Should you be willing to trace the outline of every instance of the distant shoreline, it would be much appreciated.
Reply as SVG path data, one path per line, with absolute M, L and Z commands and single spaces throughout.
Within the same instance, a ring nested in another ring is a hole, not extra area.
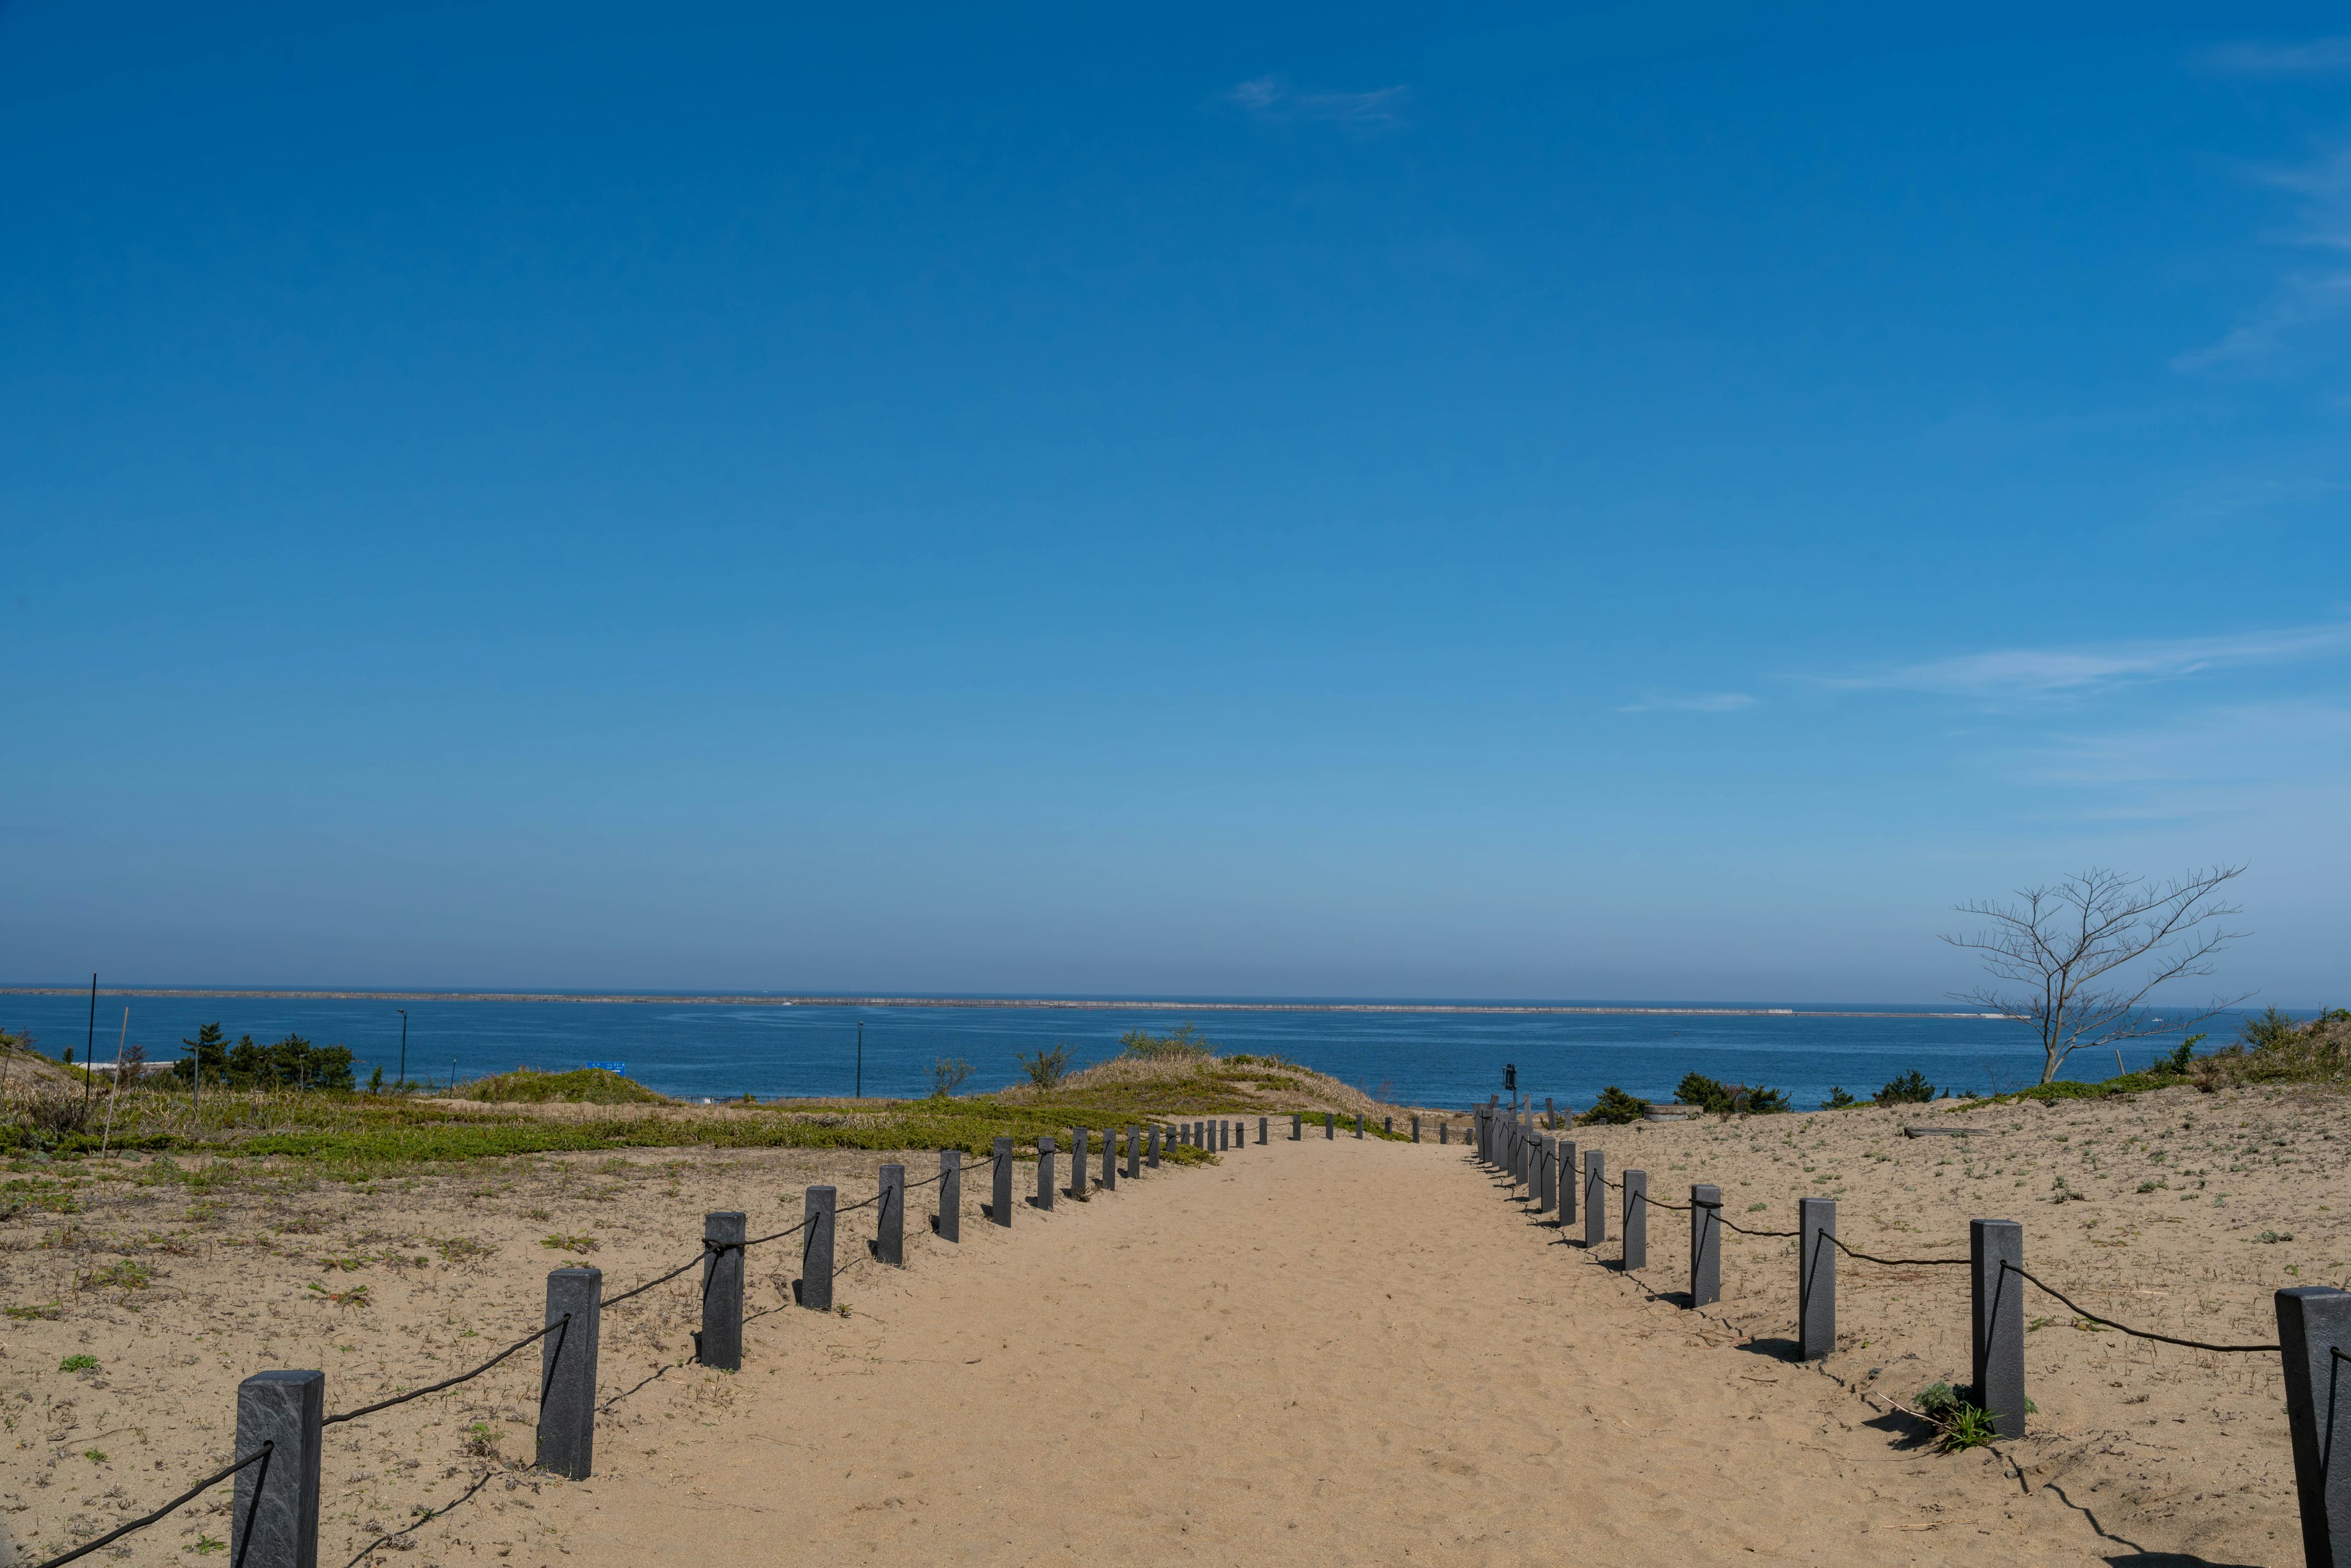
M 1656 1007 L 1479 1003 L 1263 1002 L 1038 998 L 945 998 L 794 994 L 756 995 L 730 994 L 690 995 L 267 989 L 100 987 L 101 996 L 140 998 L 495 1002 L 712 1006 L 783 1006 L 1066 1010 L 1622 1016 L 1776 1017 L 1881 1019 L 1955 1019 L 1999 1017 L 1980 1011 L 1888 1011 L 1689 1006 Z M 0 996 L 68 996 L 86 994 L 86 988 L 57 987 L 0 987 Z

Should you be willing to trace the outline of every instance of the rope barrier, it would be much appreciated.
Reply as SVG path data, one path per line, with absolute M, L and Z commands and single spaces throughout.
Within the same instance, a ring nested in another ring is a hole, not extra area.
M 740 1244 L 741 1248 L 747 1249 L 751 1247 L 760 1245 L 788 1237 L 806 1228 L 809 1222 L 805 1218 L 801 1222 L 786 1229 L 760 1238 L 747 1240 Z
M 415 1519 L 401 1531 L 378 1537 L 350 1560 L 345 1568 L 355 1568 L 372 1553 L 416 1528 L 452 1511 L 475 1495 L 497 1472 L 492 1469 L 480 1477 L 473 1487 L 444 1507 L 429 1511 Z
M 432 1385 L 344 1413 L 325 1416 L 321 1423 L 322 1427 L 353 1420 L 464 1383 L 486 1372 L 517 1352 L 569 1322 L 572 1314 L 567 1313 L 556 1322 L 503 1349 L 487 1361 L 467 1372 Z
M 2190 1340 L 2137 1329 L 2083 1309 L 2063 1294 L 2037 1279 L 2028 1271 L 2003 1259 L 2000 1261 L 2003 1272 L 2016 1273 L 2061 1302 L 2084 1319 L 2120 1331 L 2133 1337 L 2210 1352 L 2248 1354 L 2282 1353 L 2281 1344 L 2225 1345 Z
M 1791 1230 L 1768 1230 L 1751 1229 L 1718 1216 L 1718 1222 L 1725 1228 L 1741 1234 L 1763 1238 L 1792 1239 L 1800 1237 L 1801 1232 Z
M 1827 1238 L 1838 1250 L 1857 1260 L 1888 1267 L 1933 1266 L 1967 1266 L 1973 1260 L 1962 1258 L 1886 1259 L 1862 1252 L 1847 1246 L 1833 1234 Z
M 262 1448 L 208 1477 L 157 1510 L 103 1536 L 40 1564 L 38 1568 L 58 1568 L 101 1549 L 129 1534 L 155 1524 L 214 1485 L 260 1460 L 265 1462 L 274 1444 L 265 1443 Z M 254 1506 L 257 1509 L 260 1494 L 256 1486 Z M 249 1540 L 250 1521 L 246 1531 Z M 237 1558 L 242 1563 L 242 1550 Z
M 676 1278 L 702 1262 L 713 1244 L 705 1242 L 704 1255 L 698 1256 L 664 1274 L 615 1296 L 602 1297 L 599 1303 L 600 1310 L 614 1306 L 635 1296 Z

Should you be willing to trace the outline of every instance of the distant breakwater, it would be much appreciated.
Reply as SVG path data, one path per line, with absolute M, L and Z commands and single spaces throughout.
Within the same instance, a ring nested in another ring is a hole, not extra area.
M 1896 1019 L 1973 1019 L 2000 1016 L 1978 1011 L 1887 1011 L 1729 1007 L 1468 1003 L 1212 1001 L 1098 998 L 909 997 L 787 993 L 725 994 L 543 993 L 349 989 L 298 989 L 101 987 L 102 996 L 146 998 L 684 1005 L 691 1006 L 788 1006 L 916 1009 L 1017 1009 L 1083 1011 L 1440 1014 L 1554 1016 Z M 0 986 L 0 995 L 60 996 L 87 994 L 88 988 L 70 986 Z

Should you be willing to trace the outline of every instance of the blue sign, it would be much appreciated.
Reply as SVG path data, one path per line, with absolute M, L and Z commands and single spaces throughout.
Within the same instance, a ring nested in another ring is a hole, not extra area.
M 625 1063 L 614 1061 L 590 1061 L 583 1064 L 586 1070 L 602 1070 L 620 1074 L 625 1074 Z

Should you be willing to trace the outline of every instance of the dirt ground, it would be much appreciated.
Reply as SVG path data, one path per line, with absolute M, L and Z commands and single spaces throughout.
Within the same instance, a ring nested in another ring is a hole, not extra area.
M 1683 1311 L 1684 1218 L 1654 1215 L 1646 1274 L 1622 1275 L 1614 1239 L 1593 1254 L 1509 1197 L 1458 1147 L 1282 1138 L 1042 1215 L 1023 1202 L 1008 1232 L 984 1222 L 972 1179 L 959 1248 L 928 1234 L 929 1188 L 912 1200 L 905 1270 L 867 1258 L 872 1210 L 843 1218 L 834 1315 L 789 1305 L 796 1248 L 754 1251 L 743 1372 L 692 1366 L 696 1272 L 612 1309 L 604 1321 L 596 1478 L 569 1484 L 530 1471 L 536 1351 L 456 1388 L 329 1430 L 320 1561 L 340 1566 L 385 1535 L 377 1563 L 771 1561 L 780 1552 L 850 1562 L 1258 1561 L 1293 1545 L 1339 1560 L 1896 1563 L 1945 1560 L 1959 1546 L 2017 1563 L 2293 1563 L 2299 1552 L 2275 1356 L 2220 1356 L 2127 1341 L 2039 1298 L 2027 1343 L 2034 1435 L 1992 1451 L 1938 1456 L 1892 1404 L 1967 1371 L 1965 1271 L 1842 1266 L 1840 1350 L 1816 1367 L 1785 1360 L 1795 1289 L 1790 1242 L 1728 1237 L 1720 1308 Z M 12 1173 L 0 1223 L 0 1566 L 37 1561 L 152 1507 L 228 1457 L 236 1381 L 266 1366 L 323 1366 L 331 1412 L 460 1371 L 538 1326 L 547 1270 L 588 1261 L 618 1291 L 695 1257 L 705 1209 L 747 1208 L 755 1235 L 797 1221 L 806 1184 L 831 1180 L 847 1204 L 872 1194 L 877 1156 L 765 1151 L 546 1157 L 346 1188 L 281 1170 L 204 1192 L 54 1164 Z M 1838 1196 L 1844 1239 L 1891 1256 L 1962 1255 L 1970 1215 L 2022 1219 L 2029 1267 L 2096 1313 L 2193 1337 L 2270 1341 L 2269 1292 L 2282 1283 L 2345 1283 L 2346 1143 L 2337 1095 L 2189 1092 L 1966 1113 L 1875 1111 L 1578 1131 L 1614 1171 L 1646 1167 L 1661 1199 L 1716 1181 L 1733 1221 L 1786 1228 L 1798 1196 Z M 225 1553 L 226 1486 L 95 1560 L 180 1563 Z M 1976 1137 L 1905 1139 L 1903 1124 L 1970 1125 Z

